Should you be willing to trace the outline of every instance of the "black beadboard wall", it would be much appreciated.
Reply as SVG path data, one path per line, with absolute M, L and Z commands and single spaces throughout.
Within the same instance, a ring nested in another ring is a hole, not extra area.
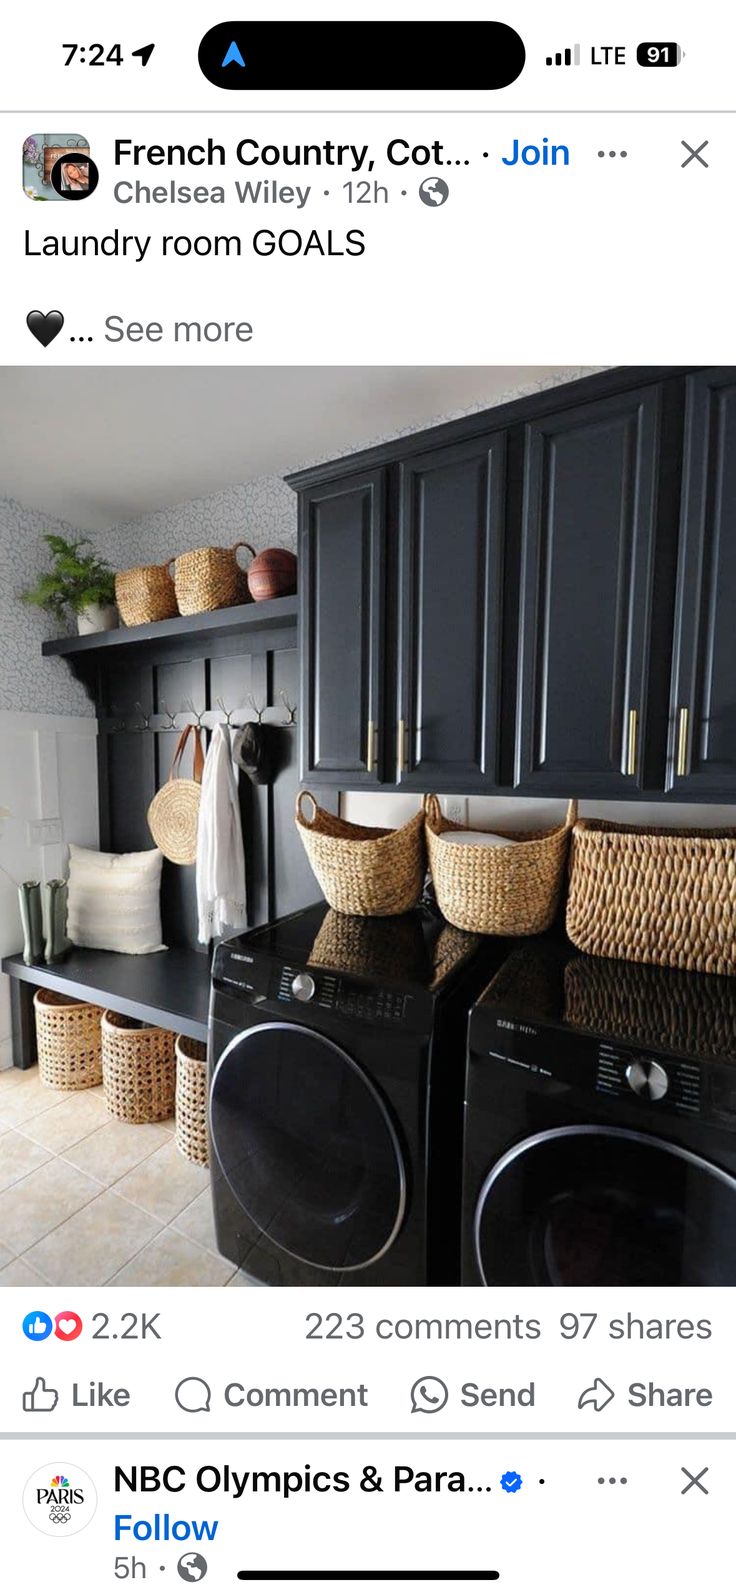
M 270 705 L 265 717 L 274 773 L 270 785 L 255 786 L 241 773 L 239 787 L 245 846 L 249 924 L 260 924 L 305 906 L 320 896 L 292 818 L 298 786 L 297 732 L 281 723 L 287 717 L 279 695 L 283 691 L 290 704 L 298 703 L 298 666 L 294 630 L 274 632 L 268 629 L 244 638 L 212 638 L 188 652 L 184 640 L 173 658 L 170 648 L 157 653 L 155 643 L 133 657 L 104 659 L 98 666 L 96 692 L 99 724 L 100 816 L 100 847 L 115 852 L 142 850 L 154 846 L 145 816 L 154 793 L 168 776 L 178 736 L 176 731 L 115 730 L 119 720 L 133 726 L 143 715 L 173 713 L 184 723 L 189 699 L 198 711 L 218 711 L 218 697 L 238 721 L 254 718 L 247 701 L 251 693 L 257 705 Z M 198 948 L 194 866 L 183 867 L 164 862 L 162 891 L 163 934 L 166 945 Z M 334 808 L 334 794 L 318 794 L 326 807 Z M 191 755 L 184 758 L 182 773 L 191 776 Z

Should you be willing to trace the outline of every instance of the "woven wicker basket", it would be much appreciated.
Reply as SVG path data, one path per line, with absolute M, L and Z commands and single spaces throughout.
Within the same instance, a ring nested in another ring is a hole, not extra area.
M 139 566 L 118 573 L 115 578 L 115 597 L 121 620 L 126 627 L 152 623 L 174 617 L 178 613 L 175 589 L 170 567 L 173 561 L 160 565 Z
M 206 1066 L 207 1050 L 203 1044 L 180 1035 L 175 1042 L 176 1068 L 176 1144 L 179 1151 L 190 1161 L 206 1168 L 209 1162 L 207 1131 L 207 1071 Z
M 99 1085 L 102 1081 L 101 1008 L 41 988 L 34 995 L 38 1066 L 40 1079 L 43 1084 L 59 1091 L 79 1091 Z
M 175 590 L 179 611 L 183 616 L 223 608 L 251 601 L 246 573 L 237 562 L 237 551 L 243 547 L 255 558 L 255 551 L 250 544 L 240 541 L 232 548 L 206 547 L 187 552 L 177 557 L 175 564 Z
M 736 1061 L 736 991 L 732 979 L 677 969 L 664 969 L 614 960 L 580 957 L 573 957 L 564 970 L 565 1021 L 603 1035 L 696 1058 Z
M 296 798 L 296 824 L 312 868 L 327 901 L 331 907 L 343 914 L 382 917 L 401 914 L 416 905 L 421 895 L 425 874 L 424 823 L 421 811 L 397 831 L 355 825 L 323 810 L 309 792 L 303 790 Z M 303 811 L 304 800 L 310 801 L 315 812 L 308 820 Z
M 513 839 L 515 847 L 497 848 L 448 843 L 447 834 L 467 829 L 444 818 L 436 795 L 426 799 L 426 836 L 431 872 L 439 908 L 451 926 L 484 935 L 523 936 L 539 934 L 551 926 L 557 912 L 565 866 L 569 834 L 578 812 L 576 803 L 571 801 L 564 825 L 538 832 L 515 832 L 497 829 L 492 833 Z
M 567 908 L 567 933 L 578 948 L 595 955 L 725 975 L 736 974 L 736 830 L 689 830 L 629 826 L 587 819 L 576 824 L 572 840 L 570 881 Z
M 102 1017 L 102 1064 L 105 1099 L 108 1112 L 117 1119 L 127 1123 L 152 1123 L 173 1118 L 175 1103 L 175 1063 L 174 1034 L 159 1028 L 136 1028 L 133 1021 L 107 1010 Z

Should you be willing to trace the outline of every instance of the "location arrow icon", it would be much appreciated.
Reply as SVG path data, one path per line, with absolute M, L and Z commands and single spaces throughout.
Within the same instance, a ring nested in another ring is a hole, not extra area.
M 133 57 L 140 58 L 141 64 L 145 67 L 148 63 L 155 47 L 155 44 L 150 44 L 132 52 Z
M 232 41 L 226 53 L 222 62 L 222 69 L 233 64 L 245 69 L 246 63 L 236 41 Z

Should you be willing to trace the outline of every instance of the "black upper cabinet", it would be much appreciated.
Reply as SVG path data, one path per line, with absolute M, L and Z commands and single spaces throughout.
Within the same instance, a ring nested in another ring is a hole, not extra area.
M 687 385 L 682 514 L 670 718 L 668 786 L 676 795 L 733 800 L 736 777 L 736 370 L 722 368 L 692 376 Z
M 394 753 L 397 784 L 401 786 L 456 792 L 497 784 L 499 670 L 502 629 L 501 585 L 503 565 L 505 437 L 501 434 L 415 456 L 400 468 L 398 615 L 399 619 L 397 721 Z
M 344 787 L 373 786 L 383 778 L 385 577 L 386 559 L 386 472 L 380 468 L 312 488 L 301 495 L 300 522 L 301 648 L 301 778 Z
M 526 472 L 522 536 L 522 574 L 515 785 L 527 792 L 632 796 L 642 789 L 643 749 L 647 731 L 647 678 L 656 529 L 660 388 L 655 385 L 552 414 L 526 428 Z

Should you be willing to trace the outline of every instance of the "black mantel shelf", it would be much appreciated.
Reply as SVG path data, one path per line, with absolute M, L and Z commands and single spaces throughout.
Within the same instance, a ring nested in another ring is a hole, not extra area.
M 167 642 L 195 643 L 221 637 L 244 635 L 265 629 L 296 626 L 298 614 L 298 596 L 294 596 L 236 606 L 189 616 L 178 616 L 168 620 L 135 627 L 119 627 L 110 631 L 81 636 L 70 636 L 43 642 L 42 649 L 44 657 L 61 656 L 73 658 L 102 653 L 108 650 Z
M 64 959 L 52 965 L 38 964 L 26 965 L 19 954 L 2 960 L 2 971 L 11 977 L 11 985 L 20 982 L 42 987 L 113 1010 L 146 1023 L 177 1031 L 206 1043 L 209 1000 L 210 964 L 207 953 L 185 948 L 171 948 L 167 951 L 135 956 L 74 947 Z

